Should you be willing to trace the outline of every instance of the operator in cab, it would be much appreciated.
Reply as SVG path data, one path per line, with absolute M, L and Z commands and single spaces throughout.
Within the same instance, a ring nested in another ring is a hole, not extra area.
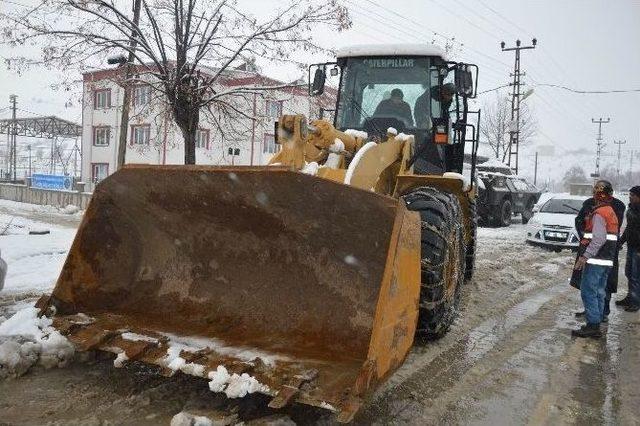
M 403 100 L 404 95 L 401 89 L 395 87 L 390 94 L 390 98 L 382 100 L 378 105 L 374 113 L 374 116 L 381 117 L 392 117 L 401 120 L 406 127 L 413 127 L 413 119 L 410 105 Z
M 430 89 L 425 90 L 425 92 L 416 99 L 414 111 L 416 127 L 421 128 L 431 128 L 430 107 L 430 99 L 440 100 L 443 113 L 449 111 L 455 92 L 455 87 L 453 83 L 448 83 L 441 86 L 435 86 Z

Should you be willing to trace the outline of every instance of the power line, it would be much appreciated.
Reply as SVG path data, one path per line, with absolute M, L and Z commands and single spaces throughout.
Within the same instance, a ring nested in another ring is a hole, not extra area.
M 429 28 L 425 26 L 423 22 L 419 22 L 409 17 L 403 15 L 399 13 L 392 9 L 386 7 L 380 4 L 373 0 L 364 0 L 364 1 L 400 18 L 403 25 L 406 25 L 406 21 L 412 23 L 416 25 L 420 28 L 423 28 L 447 40 L 460 45 L 474 52 L 479 55 L 496 62 L 506 67 L 510 66 L 501 60 L 486 54 L 481 51 L 461 42 L 455 41 L 455 38 L 448 36 Z M 387 20 L 384 24 L 388 24 L 388 16 L 383 17 Z
M 521 27 L 492 8 L 488 5 L 482 0 L 477 0 L 479 3 L 506 22 L 510 24 L 519 31 L 522 32 L 526 33 L 530 35 L 530 33 L 525 29 Z
M 611 90 L 580 90 L 574 89 L 561 85 L 542 83 L 538 83 L 533 86 L 538 87 L 540 86 L 557 88 L 561 89 L 575 93 L 582 94 L 602 94 L 621 93 L 625 93 L 640 92 L 640 89 L 633 89 Z
M 505 84 L 494 88 L 483 91 L 476 93 L 479 95 L 491 92 L 498 90 L 502 88 L 508 87 L 512 84 Z

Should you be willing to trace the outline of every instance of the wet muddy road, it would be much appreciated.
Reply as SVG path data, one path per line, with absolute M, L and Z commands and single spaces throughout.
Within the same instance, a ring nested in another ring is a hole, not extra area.
M 414 349 L 404 364 L 378 391 L 355 419 L 358 424 L 640 424 L 640 316 L 613 307 L 605 337 L 599 340 L 578 340 L 570 338 L 570 330 L 578 325 L 573 315 L 581 306 L 578 292 L 566 284 L 573 258 L 571 253 L 556 254 L 522 244 L 524 228 L 514 224 L 510 229 L 480 229 L 477 269 L 474 280 L 466 286 L 459 317 L 447 336 L 440 340 Z M 264 423 L 264 416 L 278 414 L 266 408 L 267 399 L 259 396 L 230 401 L 208 391 L 206 382 L 182 375 L 164 378 L 143 367 L 114 368 L 110 358 L 75 362 L 67 368 L 55 370 L 35 370 L 17 379 L 0 382 L 0 424 L 168 424 L 175 414 L 183 410 L 225 420 L 219 424 L 241 421 L 250 424 Z M 333 424 L 333 417 L 322 411 L 294 405 L 284 412 L 285 420 L 305 424 Z M 626 293 L 626 279 L 621 275 L 621 294 Z

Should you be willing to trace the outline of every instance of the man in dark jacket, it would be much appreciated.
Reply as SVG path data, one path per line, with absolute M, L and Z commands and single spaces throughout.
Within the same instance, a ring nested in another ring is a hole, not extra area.
M 383 117 L 391 117 L 399 119 L 407 127 L 413 127 L 413 119 L 410 105 L 403 100 L 404 95 L 401 89 L 395 87 L 390 94 L 390 98 L 382 100 L 377 107 L 374 113 L 374 116 Z
M 617 293 L 618 269 L 618 255 L 614 259 L 614 265 L 611 272 L 608 276 L 604 309 L 604 315 L 603 322 L 607 322 L 610 311 L 610 302 L 612 293 Z M 581 240 L 583 238 L 585 223 L 585 219 L 588 214 L 593 211 L 594 207 L 596 204 L 595 199 L 592 197 L 584 201 L 582 208 L 575 219 L 575 227 Z M 618 223 L 622 224 L 626 207 L 623 201 L 616 198 L 612 198 L 611 205 L 618 219 Z M 583 311 L 576 313 L 576 317 L 583 317 L 586 313 Z
M 416 127 L 421 128 L 430 128 L 431 118 L 431 100 L 441 101 L 441 117 L 446 117 L 452 104 L 455 93 L 455 87 L 452 83 L 448 83 L 441 86 L 435 86 L 427 90 L 415 100 L 414 112 Z
M 627 243 L 627 258 L 625 272 L 629 286 L 627 295 L 623 300 L 616 301 L 616 305 L 624 306 L 626 311 L 633 312 L 640 310 L 640 186 L 635 186 L 630 189 L 629 200 L 629 208 L 627 211 L 627 224 L 620 241 L 620 246 Z

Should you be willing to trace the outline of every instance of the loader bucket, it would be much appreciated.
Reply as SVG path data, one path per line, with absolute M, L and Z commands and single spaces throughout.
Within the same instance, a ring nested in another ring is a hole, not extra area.
M 117 361 L 141 361 L 160 366 L 169 375 L 177 371 L 212 379 L 211 388 L 237 397 L 238 383 L 223 374 L 222 365 L 230 375 L 246 373 L 258 380 L 249 389 L 274 396 L 270 405 L 278 408 L 294 400 L 339 411 L 339 420 L 348 421 L 371 390 L 402 362 L 412 343 L 417 317 L 419 293 L 420 222 L 416 214 L 395 199 L 278 167 L 149 166 L 129 165 L 98 184 L 51 297 L 41 303 L 44 311 L 53 312 L 55 325 L 81 350 L 102 350 L 119 354 Z

